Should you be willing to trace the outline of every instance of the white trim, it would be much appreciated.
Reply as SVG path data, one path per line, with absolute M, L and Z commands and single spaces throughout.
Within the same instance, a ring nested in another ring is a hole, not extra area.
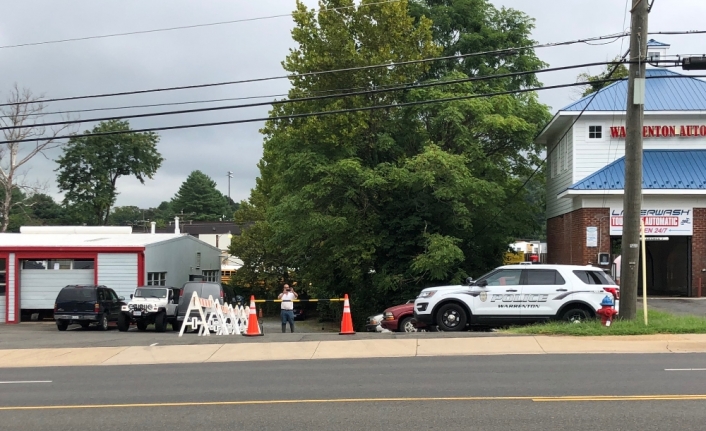
M 706 189 L 642 189 L 642 195 L 701 195 L 706 196 Z M 623 195 L 624 193 L 623 189 L 609 190 L 578 190 L 568 189 L 556 195 L 558 199 L 566 197 L 573 197 L 585 195 Z

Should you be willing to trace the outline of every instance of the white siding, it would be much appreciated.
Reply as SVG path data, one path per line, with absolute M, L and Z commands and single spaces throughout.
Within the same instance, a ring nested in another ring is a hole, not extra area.
M 88 284 L 90 285 L 94 283 L 94 270 L 41 270 L 23 269 L 20 273 L 20 309 L 53 309 L 56 297 L 61 289 L 67 285 L 76 284 Z
M 569 199 L 557 199 L 557 195 L 565 190 L 573 184 L 572 177 L 575 156 L 573 131 L 569 130 L 565 143 L 559 143 L 555 140 L 551 141 L 547 147 L 550 149 L 556 146 L 548 160 L 548 164 L 546 168 L 547 176 L 547 219 L 552 218 L 573 211 L 573 202 Z M 557 138 L 561 137 L 563 133 L 560 133 Z
M 0 324 L 1 324 L 6 322 L 5 318 L 6 316 L 6 296 L 0 296 Z
M 137 253 L 105 253 L 98 256 L 96 267 L 98 271 L 98 284 L 103 285 L 114 290 L 118 295 L 127 298 L 132 294 L 137 286 L 138 280 L 138 257 Z
M 15 253 L 10 253 L 8 257 L 7 266 L 7 278 L 6 301 L 8 301 L 8 310 L 6 318 L 6 321 L 13 322 L 16 320 L 19 321 L 15 307 Z
M 202 275 L 202 270 L 220 270 L 220 250 L 200 240 L 190 236 L 184 236 L 179 238 L 158 244 L 148 245 L 145 250 L 145 272 L 167 272 L 166 281 L 167 286 L 180 287 L 189 280 L 189 275 Z M 196 254 L 201 252 L 201 264 L 199 268 L 196 267 Z M 145 273 L 145 281 L 148 278 Z
M 586 115 L 576 123 L 574 134 L 575 140 L 575 158 L 577 162 L 574 168 L 573 183 L 580 181 L 625 155 L 625 138 L 611 138 L 610 127 L 621 127 L 625 125 L 623 115 L 590 116 Z M 675 149 L 706 149 L 706 142 L 703 138 L 681 137 L 671 138 L 644 138 L 643 145 L 645 150 L 656 149 L 666 150 Z M 677 126 L 677 131 L 681 125 L 702 124 L 706 120 L 705 116 L 698 117 L 692 116 L 654 116 L 646 115 L 644 125 L 649 126 Z M 588 125 L 603 125 L 604 138 L 600 140 L 588 140 Z

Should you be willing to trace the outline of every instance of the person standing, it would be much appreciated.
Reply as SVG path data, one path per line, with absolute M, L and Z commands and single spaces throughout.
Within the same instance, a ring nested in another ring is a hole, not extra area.
M 281 313 L 282 329 L 282 333 L 286 333 L 286 325 L 288 321 L 291 333 L 295 332 L 294 331 L 294 323 L 293 300 L 298 298 L 298 294 L 287 284 L 284 284 L 283 292 L 279 294 L 278 299 L 282 300 L 281 305 Z

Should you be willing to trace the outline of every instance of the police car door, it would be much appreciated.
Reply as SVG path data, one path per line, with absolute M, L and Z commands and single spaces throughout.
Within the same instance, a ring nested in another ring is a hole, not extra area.
M 555 269 L 532 269 L 528 268 L 523 271 L 522 285 L 521 312 L 522 317 L 533 317 L 554 316 L 558 310 L 554 308 L 563 304 L 563 301 L 552 301 L 553 297 L 559 294 L 562 288 L 566 288 L 564 279 Z
M 474 314 L 478 316 L 483 316 L 503 318 L 516 316 L 520 316 L 520 308 L 515 305 L 514 300 L 522 294 L 520 282 L 521 281 L 522 269 L 501 269 L 480 280 L 475 283 L 483 285 L 487 282 L 486 286 L 480 288 L 480 294 L 476 297 Z

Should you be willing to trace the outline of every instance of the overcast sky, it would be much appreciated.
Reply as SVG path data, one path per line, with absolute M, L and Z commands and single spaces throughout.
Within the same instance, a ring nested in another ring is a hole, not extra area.
M 13 83 L 50 98 L 216 82 L 282 75 L 281 62 L 293 46 L 290 36 L 292 20 L 286 17 L 217 26 L 83 41 L 14 48 L 0 48 L 0 100 L 4 100 Z M 294 9 L 295 0 L 0 0 L 0 46 L 206 23 L 287 14 Z M 156 206 L 162 201 L 171 199 L 181 183 L 192 170 L 198 169 L 215 179 L 223 193 L 227 192 L 227 171 L 234 171 L 230 193 L 236 201 L 247 198 L 258 174 L 256 165 L 262 153 L 261 123 L 161 132 L 160 150 L 166 160 L 154 179 L 142 186 L 136 180 L 122 179 L 118 181 L 119 197 L 116 205 Z M 494 4 L 522 10 L 537 20 L 533 38 L 541 43 L 562 41 L 614 33 L 628 29 L 624 0 L 491 0 Z M 286 79 L 261 83 L 50 104 L 49 110 L 83 109 L 129 105 L 268 95 L 286 93 L 289 87 Z M 706 0 L 656 0 L 650 19 L 650 31 L 705 30 Z M 552 66 L 558 66 L 609 60 L 622 53 L 629 46 L 626 40 L 599 46 L 578 45 L 537 50 L 539 57 Z M 262 117 L 268 115 L 265 107 L 130 121 L 133 128 L 152 127 Z M 705 35 L 653 37 L 671 45 L 670 54 L 705 53 Z M 37 157 L 31 164 L 29 178 L 50 182 L 49 193 L 60 199 L 55 183 L 55 162 Z M 540 92 L 540 99 L 556 110 L 576 99 L 575 91 L 564 89 Z M 580 70 L 541 75 L 540 79 L 546 85 L 574 82 Z M 306 5 L 316 7 L 316 0 L 305 0 Z M 158 111 L 166 108 L 150 108 L 140 112 Z M 84 124 L 79 130 L 91 129 L 92 124 Z M 98 116 L 127 111 L 107 111 Z M 96 113 L 84 113 L 80 117 L 88 118 Z

